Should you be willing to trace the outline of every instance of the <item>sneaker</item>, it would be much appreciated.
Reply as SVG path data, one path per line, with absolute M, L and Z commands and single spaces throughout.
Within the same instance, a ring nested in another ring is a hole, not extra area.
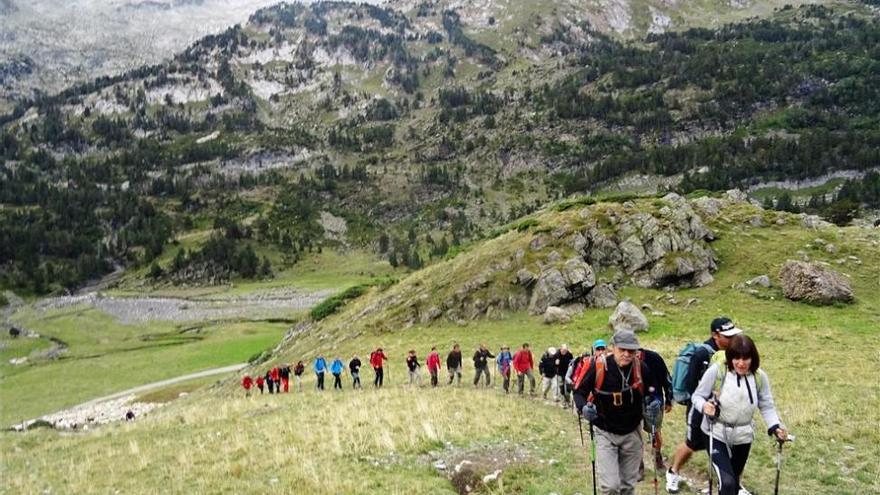
M 670 469 L 666 470 L 666 491 L 669 493 L 679 493 L 679 484 L 682 478 Z
M 751 492 L 750 492 L 741 485 L 740 485 L 738 493 L 738 495 L 752 495 Z

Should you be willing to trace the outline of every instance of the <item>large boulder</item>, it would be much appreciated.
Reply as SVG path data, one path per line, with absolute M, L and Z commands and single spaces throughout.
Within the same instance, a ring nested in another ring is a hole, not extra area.
M 571 321 L 571 317 L 569 313 L 564 309 L 556 306 L 549 306 L 544 313 L 543 318 L 543 322 L 546 324 L 563 323 L 567 323 Z
M 586 304 L 588 307 L 599 308 L 608 308 L 615 307 L 618 302 L 617 296 L 612 286 L 606 283 L 602 283 L 595 286 L 587 295 L 585 299 Z
M 580 258 L 572 258 L 565 262 L 562 268 L 547 268 L 539 275 L 532 291 L 529 307 L 529 311 L 533 314 L 543 314 L 549 306 L 559 306 L 566 303 L 583 301 L 584 297 L 595 285 L 595 275 L 590 265 Z
M 640 332 L 647 331 L 648 327 L 648 320 L 638 307 L 628 300 L 624 300 L 619 303 L 612 314 L 609 318 L 609 324 L 614 332 L 621 330 L 626 330 L 636 332 Z
M 854 298 L 853 291 L 849 282 L 840 274 L 816 264 L 807 262 L 790 260 L 785 263 L 779 276 L 784 296 L 789 299 L 796 301 L 802 301 L 819 305 L 828 305 L 837 302 L 852 302 Z

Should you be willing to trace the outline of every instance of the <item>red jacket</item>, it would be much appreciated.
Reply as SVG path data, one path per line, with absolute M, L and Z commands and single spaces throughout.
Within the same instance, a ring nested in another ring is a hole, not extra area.
M 252 378 L 248 375 L 245 375 L 242 380 L 242 385 L 246 390 L 251 388 L 253 382 Z
M 373 368 L 379 368 L 383 367 L 383 361 L 388 359 L 383 352 L 379 351 L 374 351 L 370 356 L 370 363 Z
M 520 349 L 522 350 L 517 351 L 513 358 L 513 366 L 515 370 L 519 373 L 523 373 L 530 369 L 534 368 L 534 363 L 532 354 L 530 350 Z
M 262 387 L 264 383 L 264 380 L 263 376 L 258 376 L 256 379 L 256 384 L 258 387 Z
M 280 369 L 277 367 L 275 367 L 271 369 L 270 374 L 271 379 L 276 382 L 280 381 Z
M 436 352 L 431 352 L 428 356 L 426 360 L 426 365 L 429 370 L 434 371 L 439 370 L 441 366 L 440 355 Z

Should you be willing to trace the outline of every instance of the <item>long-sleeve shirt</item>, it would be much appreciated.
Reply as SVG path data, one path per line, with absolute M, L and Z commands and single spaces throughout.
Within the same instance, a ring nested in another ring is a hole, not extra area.
M 730 445 L 751 443 L 754 439 L 753 419 L 755 411 L 759 410 L 768 429 L 772 430 L 780 425 L 780 420 L 774 404 L 768 377 L 762 370 L 758 370 L 757 375 L 752 373 L 742 376 L 733 371 L 727 370 L 725 364 L 715 363 L 704 373 L 692 397 L 693 407 L 702 412 L 707 400 L 714 395 L 719 373 L 724 373 L 717 399 L 720 406 L 719 416 L 710 427 L 709 418 L 704 416 L 701 428 L 704 432 Z M 757 380 L 763 381 L 759 386 Z
M 340 374 L 343 372 L 344 368 L 344 363 L 339 359 L 335 359 L 332 363 L 330 367 L 330 370 L 332 374 Z
M 609 355 L 606 359 L 606 366 L 603 382 L 600 391 L 595 391 L 596 381 L 597 359 L 591 360 L 591 364 L 578 388 L 574 390 L 574 397 L 578 412 L 582 409 L 591 393 L 595 396 L 593 402 L 597 405 L 598 417 L 594 423 L 596 427 L 609 432 L 622 435 L 630 433 L 638 428 L 642 420 L 643 412 L 643 393 L 636 388 L 631 388 L 633 368 L 635 362 L 623 368 L 619 368 L 613 356 Z M 646 376 L 648 372 L 647 366 L 640 361 L 642 377 Z M 622 395 L 616 406 L 612 394 L 620 391 Z M 625 384 L 629 390 L 623 391 Z M 625 383 L 624 377 L 630 377 Z
M 513 365 L 515 370 L 519 373 L 524 373 L 529 370 L 534 368 L 534 363 L 533 356 L 530 350 L 526 349 L 521 349 L 514 355 L 513 360 Z
M 374 351 L 376 352 L 371 353 L 370 359 L 370 363 L 373 368 L 383 368 L 383 363 L 387 358 L 384 352 Z
M 436 371 L 440 369 L 441 365 L 441 361 L 439 355 L 435 350 L 427 356 L 426 363 L 427 368 L 432 371 Z
M 353 358 L 349 363 L 349 368 L 352 374 L 353 373 L 358 373 L 362 364 L 359 358 Z
M 660 354 L 654 351 L 645 349 L 643 352 L 643 360 L 648 367 L 649 374 L 643 378 L 647 386 L 646 393 L 651 386 L 655 390 L 649 394 L 653 397 L 660 400 L 665 404 L 672 404 L 672 386 L 671 377 L 665 362 Z
M 322 373 L 326 372 L 327 368 L 327 366 L 326 362 L 324 358 L 317 358 L 314 363 L 314 372 L 317 373 Z
M 461 367 L 462 363 L 462 355 L 461 351 L 457 351 L 453 350 L 448 354 L 446 362 L 449 369 L 457 369 Z
M 480 369 L 488 367 L 488 360 L 496 357 L 487 349 L 478 349 L 475 353 L 473 357 L 474 367 Z
M 406 363 L 409 370 L 410 371 L 415 371 L 420 365 L 418 361 L 417 356 L 411 355 L 406 357 Z
M 512 360 L 511 352 L 507 351 L 501 351 L 498 355 L 496 359 L 497 366 L 498 370 L 502 373 L 509 373 Z

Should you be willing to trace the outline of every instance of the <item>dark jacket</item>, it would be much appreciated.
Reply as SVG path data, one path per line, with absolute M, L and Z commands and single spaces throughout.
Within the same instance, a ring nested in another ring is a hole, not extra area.
M 640 427 L 643 414 L 643 395 L 638 389 L 631 388 L 623 393 L 620 406 L 614 406 L 612 394 L 594 393 L 594 399 L 598 412 L 598 417 L 594 424 L 598 428 L 616 434 L 628 434 Z M 606 359 L 607 364 L 601 392 L 621 392 L 624 385 L 621 374 L 626 375 L 632 372 L 632 365 L 620 370 L 611 354 Z M 573 391 L 577 411 L 581 411 L 586 402 L 589 395 L 595 389 L 596 373 L 596 360 L 592 360 L 591 364 L 579 387 Z M 649 372 L 646 365 L 641 362 L 643 381 Z
M 417 356 L 407 356 L 406 360 L 406 364 L 410 372 L 411 371 L 415 371 L 418 367 L 419 369 L 420 365 L 418 361 Z
M 642 358 L 650 373 L 644 377 L 647 392 L 648 387 L 653 387 L 654 392 L 649 395 L 660 400 L 665 404 L 672 404 L 672 391 L 671 376 L 664 360 L 659 354 L 651 350 L 644 349 L 642 352 Z
M 456 369 L 462 366 L 462 354 L 460 350 L 458 351 L 452 351 L 448 354 L 446 364 L 447 362 L 447 368 L 452 369 Z
M 556 372 L 557 376 L 565 376 L 567 372 L 569 366 L 574 357 L 570 351 L 563 354 L 560 350 L 556 356 Z
M 353 373 L 358 373 L 362 364 L 359 358 L 353 358 L 349 363 L 350 372 Z
M 711 363 L 712 353 L 702 346 L 699 346 L 694 352 L 690 361 L 687 374 L 685 378 L 685 385 L 689 393 L 693 395 L 701 378 Z M 718 348 L 714 338 L 710 338 L 704 342 L 717 352 Z
M 280 369 L 280 377 L 283 379 L 289 379 L 290 375 L 290 371 L 291 371 L 289 366 L 285 366 L 281 368 Z
M 294 375 L 299 376 L 303 374 L 305 369 L 304 364 L 300 363 L 298 363 L 294 368 Z
M 479 369 L 487 367 L 490 359 L 494 359 L 496 357 L 488 350 L 478 349 L 474 354 L 473 359 L 474 367 Z
M 548 378 L 552 378 L 556 376 L 556 360 L 557 354 L 550 355 L 549 353 L 545 352 L 542 356 L 539 365 L 539 371 L 541 375 Z

